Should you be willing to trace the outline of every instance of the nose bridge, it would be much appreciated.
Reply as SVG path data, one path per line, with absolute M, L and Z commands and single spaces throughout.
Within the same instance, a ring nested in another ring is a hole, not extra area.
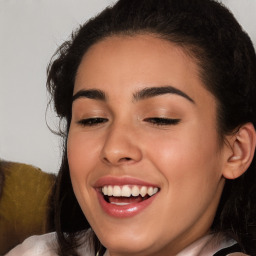
M 110 126 L 107 134 L 105 140 L 102 150 L 102 157 L 103 161 L 113 165 L 118 165 L 128 163 L 137 162 L 141 160 L 142 154 L 141 150 L 137 142 L 136 129 L 131 123 L 126 123 L 119 121 L 114 121 Z

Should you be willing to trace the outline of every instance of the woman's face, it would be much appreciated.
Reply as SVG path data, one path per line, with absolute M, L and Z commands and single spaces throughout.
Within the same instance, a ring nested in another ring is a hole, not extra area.
M 222 173 L 224 166 L 224 153 L 218 139 L 216 119 L 216 102 L 211 93 L 206 90 L 199 76 L 198 66 L 192 58 L 185 54 L 182 49 L 167 41 L 147 35 L 139 35 L 131 37 L 110 37 L 92 46 L 83 58 L 78 70 L 75 82 L 71 124 L 68 139 L 68 156 L 71 178 L 75 194 L 84 213 L 101 242 L 109 249 L 111 255 L 175 255 L 186 246 L 207 233 L 212 223 L 224 184 Z

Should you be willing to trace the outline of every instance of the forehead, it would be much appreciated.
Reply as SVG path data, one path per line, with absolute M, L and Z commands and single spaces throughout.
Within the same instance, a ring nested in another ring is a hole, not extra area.
M 74 92 L 84 88 L 98 88 L 107 91 L 117 87 L 122 91 L 119 92 L 126 92 L 136 86 L 138 90 L 146 86 L 167 85 L 171 85 L 190 94 L 190 96 L 196 98 L 199 92 L 205 89 L 199 75 L 199 68 L 195 60 L 182 48 L 166 40 L 158 38 L 153 35 L 135 35 L 133 36 L 117 36 L 109 37 L 93 45 L 86 53 L 83 57 L 77 72 L 75 84 Z
M 96 43 L 89 48 L 83 57 L 78 70 L 78 74 L 80 73 L 81 69 L 93 67 L 94 64 L 100 68 L 100 62 L 104 61 L 104 63 L 115 64 L 112 62 L 119 62 L 121 69 L 125 64 L 129 65 L 132 61 L 140 65 L 144 70 L 153 65 L 162 67 L 164 66 L 169 67 L 177 60 L 185 66 L 191 68 L 196 72 L 199 70 L 195 60 L 188 55 L 184 48 L 164 39 L 161 39 L 152 34 L 153 35 L 144 35 L 122 36 L 116 36 L 108 37 Z M 86 70 L 82 70 L 84 73 Z M 109 67 L 114 67 L 114 65 Z M 154 60 L 154 62 L 150 61 Z

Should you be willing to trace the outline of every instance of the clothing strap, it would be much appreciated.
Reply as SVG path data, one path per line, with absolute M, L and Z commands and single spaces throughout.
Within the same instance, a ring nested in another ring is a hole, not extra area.
M 229 247 L 222 249 L 214 254 L 213 256 L 226 256 L 231 253 L 240 252 L 242 252 L 241 248 L 238 243 L 235 244 Z

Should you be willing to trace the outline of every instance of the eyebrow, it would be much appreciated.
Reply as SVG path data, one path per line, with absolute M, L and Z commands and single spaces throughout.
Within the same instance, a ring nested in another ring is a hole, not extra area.
M 85 89 L 78 91 L 77 93 L 73 95 L 72 99 L 72 103 L 73 102 L 78 99 L 81 98 L 86 98 L 93 99 L 97 100 L 106 101 L 106 97 L 105 93 L 102 90 L 94 89 L 83 90 Z
M 141 90 L 133 94 L 133 97 L 135 101 L 136 101 L 149 98 L 167 94 L 175 94 L 183 97 L 191 102 L 195 104 L 195 101 L 190 97 L 182 91 L 172 86 L 163 86 L 161 87 L 148 87 Z
M 150 98 L 167 94 L 175 94 L 183 97 L 193 103 L 195 103 L 195 101 L 190 97 L 182 91 L 172 86 L 164 86 L 160 87 L 148 87 L 134 93 L 132 98 L 136 101 L 137 101 Z M 106 101 L 106 95 L 103 90 L 95 89 L 89 89 L 87 90 L 83 89 L 74 94 L 72 98 L 72 102 L 80 98 L 85 98 L 97 100 Z

